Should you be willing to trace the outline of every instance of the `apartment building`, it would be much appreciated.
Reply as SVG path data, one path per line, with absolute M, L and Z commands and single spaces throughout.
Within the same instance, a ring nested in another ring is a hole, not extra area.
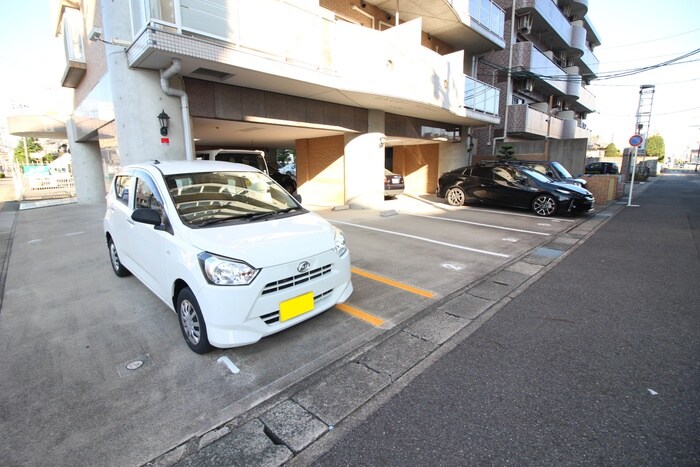
M 74 89 L 74 109 L 67 125 L 78 197 L 80 203 L 102 202 L 106 185 L 117 167 L 144 160 L 192 159 L 196 150 L 216 148 L 263 149 L 269 156 L 277 149 L 293 149 L 296 153 L 298 190 L 306 203 L 324 206 L 347 205 L 374 206 L 383 200 L 384 167 L 405 176 L 407 193 L 433 193 L 440 173 L 468 162 L 472 151 L 471 129 L 500 123 L 498 108 L 501 90 L 475 77 L 479 55 L 504 49 L 505 10 L 493 0 L 136 0 L 117 2 L 109 0 L 61 0 L 55 32 L 65 42 L 66 58 L 63 86 Z
M 600 44 L 600 38 L 588 16 L 588 0 L 495 0 L 506 12 L 505 36 L 507 48 L 487 53 L 479 58 L 477 77 L 500 89 L 501 123 L 474 130 L 473 134 L 477 139 L 477 153 L 483 158 L 492 157 L 504 142 L 514 147 L 518 158 L 556 160 L 562 162 L 574 173 L 582 173 L 589 133 L 585 124 L 586 116 L 595 110 L 595 97 L 586 87 L 597 76 L 599 63 L 592 50 Z

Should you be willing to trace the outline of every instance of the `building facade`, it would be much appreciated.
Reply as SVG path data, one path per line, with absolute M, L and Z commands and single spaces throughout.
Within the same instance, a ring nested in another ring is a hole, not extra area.
M 277 149 L 293 149 L 296 153 L 298 190 L 306 203 L 324 206 L 346 205 L 373 206 L 383 200 L 384 167 L 405 176 L 407 193 L 433 193 L 440 173 L 470 162 L 473 128 L 500 124 L 498 87 L 476 79 L 478 56 L 504 49 L 505 10 L 492 0 L 343 0 L 132 0 L 123 3 L 106 0 L 61 0 L 55 31 L 65 41 L 66 59 L 63 86 L 74 89 L 74 109 L 67 125 L 79 203 L 102 203 L 106 186 L 117 167 L 145 160 L 192 159 L 196 150 L 216 148 L 263 149 L 269 156 Z M 162 134 L 158 117 L 163 112 L 169 117 L 166 136 Z
M 600 39 L 588 15 L 588 0 L 495 0 L 506 12 L 505 38 L 507 46 L 502 50 L 487 53 L 479 58 L 477 77 L 500 89 L 501 122 L 474 131 L 473 135 L 478 139 L 476 153 L 483 157 L 493 157 L 504 142 L 514 147 L 518 158 L 556 160 L 564 163 L 574 173 L 582 173 L 586 154 L 586 141 L 589 135 L 585 122 L 586 116 L 595 110 L 595 97 L 586 87 L 597 76 L 599 63 L 592 50 L 600 44 Z

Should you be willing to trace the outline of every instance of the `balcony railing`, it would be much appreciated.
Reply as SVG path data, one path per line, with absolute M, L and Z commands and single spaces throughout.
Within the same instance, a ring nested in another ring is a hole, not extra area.
M 465 107 L 474 110 L 493 115 L 498 115 L 499 108 L 500 92 L 501 91 L 497 88 L 465 75 Z
M 589 132 L 582 125 L 579 121 L 572 119 L 564 119 L 556 117 L 547 113 L 530 107 L 526 104 L 508 105 L 508 133 L 532 137 L 560 139 L 583 138 L 588 137 Z
M 502 39 L 504 36 L 504 29 L 505 13 L 503 9 L 491 0 L 468 0 L 469 6 L 469 16 L 485 28 L 494 33 Z M 463 3 L 465 0 L 452 0 L 451 4 L 456 7 L 456 4 Z
M 461 53 L 441 55 L 421 45 L 420 36 L 422 21 L 418 19 L 406 22 L 384 31 L 375 30 L 336 20 L 327 10 L 298 2 L 276 0 L 238 1 L 164 0 L 131 0 L 133 25 L 136 40 L 126 53 L 130 66 L 147 68 L 162 66 L 161 58 L 176 55 L 185 60 L 198 60 L 217 63 L 217 72 L 227 75 L 220 69 L 229 68 L 232 77 L 238 76 L 235 68 L 244 68 L 251 72 L 236 78 L 240 86 L 257 86 L 261 89 L 284 93 L 286 81 L 263 79 L 270 75 L 286 78 L 292 91 L 298 92 L 301 86 L 340 89 L 355 96 L 356 102 L 364 102 L 370 96 L 379 96 L 382 100 L 372 99 L 372 106 L 381 103 L 396 113 L 417 111 L 425 118 L 439 120 L 463 116 L 476 121 L 492 121 L 498 114 L 499 93 L 498 89 L 463 75 L 464 59 Z M 250 76 L 259 76 L 253 83 Z M 469 114 L 474 110 L 482 115 Z M 279 31 L 270 35 L 269 30 Z
M 66 65 L 62 80 L 62 87 L 76 88 L 82 79 L 86 72 L 86 65 L 82 19 L 80 12 L 71 8 L 66 8 L 62 14 L 61 32 L 63 36 L 66 61 Z

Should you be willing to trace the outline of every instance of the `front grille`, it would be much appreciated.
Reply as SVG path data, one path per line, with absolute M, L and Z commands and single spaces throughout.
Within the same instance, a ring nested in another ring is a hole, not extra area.
M 262 295 L 264 295 L 290 288 L 309 281 L 327 274 L 331 272 L 331 264 L 303 273 L 283 279 L 269 283 L 263 288 Z
M 280 315 L 279 309 L 275 311 L 265 315 L 261 315 L 260 318 L 268 325 L 270 325 L 279 322 L 279 313 Z M 333 293 L 333 289 L 330 289 L 318 295 L 314 296 L 314 303 L 315 305 Z

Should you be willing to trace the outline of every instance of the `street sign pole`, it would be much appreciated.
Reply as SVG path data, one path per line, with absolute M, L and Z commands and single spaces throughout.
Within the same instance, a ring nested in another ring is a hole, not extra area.
M 627 206 L 630 207 L 638 207 L 638 205 L 631 205 L 634 183 L 636 167 L 636 161 L 638 150 L 639 145 L 642 143 L 643 139 L 640 134 L 634 134 L 629 140 L 630 145 L 634 146 L 634 150 L 632 160 L 632 171 L 630 183 L 630 187 Z

